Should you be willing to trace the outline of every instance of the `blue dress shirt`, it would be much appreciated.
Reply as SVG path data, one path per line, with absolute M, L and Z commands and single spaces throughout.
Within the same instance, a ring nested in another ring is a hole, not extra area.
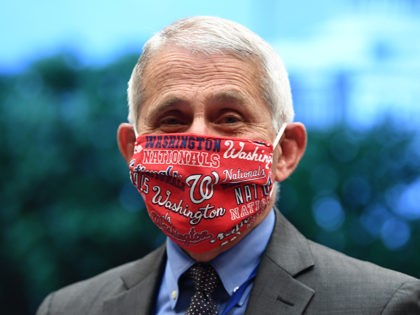
M 216 294 L 216 302 L 218 300 L 219 314 L 221 314 L 232 295 L 249 277 L 259 264 L 263 253 L 268 243 L 274 227 L 275 219 L 275 215 L 272 209 L 265 219 L 237 244 L 211 261 L 211 265 L 215 268 L 221 280 L 223 287 Z M 185 280 L 179 282 L 180 277 L 195 263 L 182 249 L 168 238 L 167 241 L 167 261 L 156 303 L 156 313 L 160 315 L 165 315 L 184 314 L 188 307 L 193 291 L 193 287 L 191 281 Z M 251 281 L 236 305 L 228 315 L 237 315 L 245 313 L 246 307 L 253 284 Z

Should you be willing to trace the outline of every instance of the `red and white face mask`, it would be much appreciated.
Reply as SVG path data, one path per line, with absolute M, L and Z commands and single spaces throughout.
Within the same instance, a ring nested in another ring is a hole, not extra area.
M 272 163 L 273 159 L 273 144 L 259 141 L 227 137 L 219 137 L 181 133 L 175 134 L 140 135 L 136 140 L 133 157 L 129 164 L 131 180 L 143 198 L 149 215 L 155 225 L 183 249 L 195 253 L 201 253 L 225 246 L 236 239 L 254 224 L 257 217 L 263 213 L 270 201 L 273 187 Z M 284 123 L 274 143 L 274 148 L 285 128 Z

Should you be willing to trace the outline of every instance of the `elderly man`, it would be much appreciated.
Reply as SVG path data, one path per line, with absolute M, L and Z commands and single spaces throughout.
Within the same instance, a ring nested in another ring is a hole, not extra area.
M 302 124 L 293 122 L 293 110 L 289 82 L 283 64 L 269 45 L 256 35 L 238 24 L 215 17 L 196 17 L 177 21 L 148 40 L 130 78 L 128 91 L 130 123 L 121 123 L 118 133 L 119 148 L 129 167 L 131 180 L 144 200 L 151 220 L 167 235 L 167 243 L 145 257 L 50 294 L 38 310 L 40 314 L 420 314 L 420 280 L 351 258 L 307 240 L 274 207 L 276 182 L 283 182 L 293 172 L 304 153 L 306 145 L 306 131 Z

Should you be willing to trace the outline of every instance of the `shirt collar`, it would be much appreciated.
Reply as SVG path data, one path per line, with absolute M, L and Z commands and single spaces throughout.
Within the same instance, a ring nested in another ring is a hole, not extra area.
M 216 269 L 226 291 L 231 296 L 239 286 L 246 281 L 255 268 L 259 265 L 261 256 L 267 245 L 273 230 L 275 221 L 275 215 L 272 209 L 264 220 L 258 225 L 236 245 L 221 254 L 211 261 L 212 266 Z M 165 273 L 165 281 L 169 291 L 172 307 L 175 307 L 177 300 L 179 290 L 178 285 L 178 281 L 182 274 L 196 262 L 186 254 L 181 248 L 168 238 L 167 241 L 167 254 L 168 258 Z

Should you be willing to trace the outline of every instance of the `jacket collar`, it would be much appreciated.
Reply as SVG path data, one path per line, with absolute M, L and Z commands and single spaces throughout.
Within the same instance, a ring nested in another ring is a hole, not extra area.
M 246 314 L 302 314 L 314 294 L 314 290 L 310 288 L 296 279 L 297 276 L 310 270 L 314 265 L 312 254 L 309 247 L 307 239 L 302 235 L 276 210 L 276 224 L 271 239 L 263 256 L 250 298 L 248 304 Z
M 276 210 L 276 223 L 272 236 L 262 259 L 254 284 L 248 304 L 246 314 L 302 314 L 314 294 L 314 290 L 297 280 L 297 276 L 309 271 L 313 267 L 314 263 L 307 239 L 302 235 Z M 166 257 L 165 244 L 155 251 L 132 265 L 121 277 L 126 290 L 120 294 L 104 302 L 103 315 L 132 314 L 152 314 L 155 298 L 160 284 Z
M 125 290 L 120 294 L 105 301 L 103 305 L 103 315 L 136 314 L 151 314 L 155 303 L 155 297 L 161 281 L 160 280 L 162 276 L 166 254 L 165 245 L 162 245 L 156 250 L 142 259 L 136 262 L 121 275 Z

